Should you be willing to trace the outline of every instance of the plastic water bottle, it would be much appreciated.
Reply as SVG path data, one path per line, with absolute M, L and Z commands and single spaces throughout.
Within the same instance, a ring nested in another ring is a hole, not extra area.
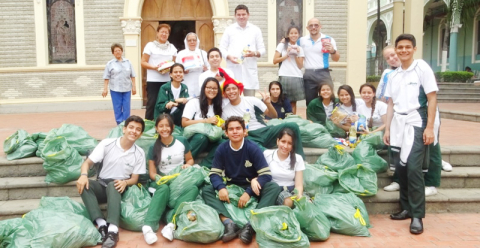
M 246 111 L 243 116 L 243 118 L 245 122 L 245 127 L 247 131 L 249 129 L 249 125 L 250 117 L 251 117 L 249 111 L 249 109 L 246 109 Z
M 353 147 L 356 141 L 357 137 L 356 132 L 356 128 L 355 123 L 351 123 L 351 126 L 349 130 L 349 139 L 350 147 Z

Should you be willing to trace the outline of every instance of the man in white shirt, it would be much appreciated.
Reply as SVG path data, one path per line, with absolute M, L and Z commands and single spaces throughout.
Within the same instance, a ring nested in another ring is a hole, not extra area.
M 305 56 L 304 63 L 305 72 L 304 75 L 304 87 L 307 107 L 311 100 L 319 96 L 318 95 L 319 90 L 318 87 L 321 82 L 328 82 L 333 89 L 333 82 L 329 70 L 329 55 L 331 55 L 332 60 L 336 62 L 340 60 L 340 55 L 337 49 L 335 40 L 331 37 L 320 32 L 322 27 L 319 20 L 316 18 L 311 18 L 307 24 L 307 29 L 310 34 L 300 38 L 297 43 L 303 48 Z
M 102 237 L 102 248 L 110 248 L 115 247 L 118 240 L 118 229 L 120 217 L 120 211 L 121 197 L 127 186 L 134 185 L 137 183 L 139 174 L 146 174 L 145 152 L 134 143 L 142 134 L 145 128 L 145 124 L 142 118 L 137 116 L 130 116 L 125 122 L 123 129 L 124 136 L 117 138 L 111 138 L 102 140 L 81 166 L 81 175 L 77 182 L 77 188 L 87 209 L 92 220 L 98 225 L 98 229 Z M 97 180 L 89 180 L 87 171 L 95 164 L 93 163 L 104 163 L 100 171 Z M 106 203 L 107 203 L 108 218 L 105 220 L 98 203 Z
M 207 54 L 208 62 L 210 66 L 211 67 L 204 72 L 200 74 L 199 79 L 199 89 L 201 89 L 205 80 L 210 77 L 214 77 L 215 78 L 219 81 L 220 85 L 223 85 L 225 78 L 221 76 L 219 71 L 220 65 L 222 61 L 222 54 L 219 48 L 214 47 L 209 50 Z M 235 76 L 231 70 L 222 68 L 231 78 L 235 78 Z
M 260 29 L 256 26 L 248 22 L 249 16 L 249 11 L 247 6 L 240 4 L 235 9 L 235 15 L 236 23 L 233 24 L 226 28 L 220 42 L 220 48 L 224 57 L 227 59 L 227 68 L 233 71 L 236 79 L 244 84 L 245 88 L 244 96 L 255 96 L 255 90 L 259 88 L 259 84 L 257 64 L 257 59 L 266 53 L 263 37 Z
M 420 59 L 414 60 L 413 55 L 416 50 L 416 41 L 414 36 L 410 34 L 401 34 L 395 41 L 395 48 L 402 65 L 393 72 L 389 78 L 385 95 L 388 99 L 387 117 L 384 138 L 385 144 L 389 145 L 391 150 L 391 158 L 399 178 L 401 212 L 390 215 L 391 219 L 400 220 L 411 218 L 410 230 L 411 234 L 423 234 L 423 224 L 422 220 L 425 216 L 425 185 L 423 173 L 428 167 L 428 146 L 436 141 L 434 130 L 437 107 L 437 93 L 438 89 L 433 71 L 426 62 Z

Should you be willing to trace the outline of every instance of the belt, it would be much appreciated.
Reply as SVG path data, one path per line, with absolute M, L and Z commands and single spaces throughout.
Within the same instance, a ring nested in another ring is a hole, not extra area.
M 319 69 L 304 69 L 307 71 L 314 71 L 312 72 L 321 71 L 329 71 L 329 68 L 323 68 Z

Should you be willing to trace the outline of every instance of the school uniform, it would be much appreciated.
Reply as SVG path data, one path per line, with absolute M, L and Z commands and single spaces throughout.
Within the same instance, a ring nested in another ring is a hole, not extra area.
M 379 127 L 385 124 L 384 122 L 383 124 L 382 116 L 386 115 L 387 111 L 388 105 L 381 101 L 376 101 L 374 111 L 372 116 L 372 107 L 367 107 L 364 103 L 363 105 L 357 106 L 357 113 L 366 117 L 366 121 L 368 125 L 370 119 L 374 119 L 372 121 L 372 127 Z
M 159 115 L 163 113 L 170 114 L 173 120 L 175 125 L 181 126 L 181 121 L 183 110 L 186 105 L 182 103 L 178 103 L 178 106 L 167 109 L 166 106 L 170 101 L 175 102 L 176 99 L 181 98 L 188 98 L 189 96 L 188 87 L 184 84 L 180 82 L 180 88 L 174 88 L 171 82 L 168 82 L 161 87 L 158 93 L 158 97 L 156 101 L 154 115 L 155 120 Z
M 279 100 L 276 102 L 271 102 L 272 105 L 275 109 L 277 113 L 277 118 L 280 119 L 285 119 L 287 113 L 288 114 L 292 114 L 293 111 L 290 102 L 290 98 L 289 100 L 286 96 L 282 102 Z M 271 118 L 267 116 L 265 116 L 265 119 L 269 120 L 273 118 Z
M 89 188 L 84 188 L 81 197 L 92 221 L 94 221 L 99 218 L 104 218 L 98 203 L 107 203 L 108 216 L 106 222 L 119 226 L 120 214 L 121 194 L 115 188 L 113 180 L 125 180 L 130 179 L 132 174 L 146 174 L 144 150 L 135 144 L 125 152 L 120 143 L 120 138 L 110 138 L 102 140 L 88 157 L 91 160 L 95 163 L 103 162 L 103 166 L 98 176 L 98 180 L 89 180 Z
M 332 100 L 328 106 L 325 106 L 321 100 L 317 97 L 318 98 L 313 99 L 307 107 L 307 119 L 320 124 L 324 126 L 326 125 L 326 122 L 330 117 L 335 105 L 339 102 L 337 98 L 332 102 Z

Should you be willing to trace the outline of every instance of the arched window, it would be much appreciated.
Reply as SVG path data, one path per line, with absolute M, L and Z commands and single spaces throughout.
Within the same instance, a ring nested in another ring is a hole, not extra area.
M 437 65 L 440 66 L 442 62 L 442 53 L 444 46 L 444 39 L 446 34 L 447 36 L 446 29 L 445 18 L 441 20 L 438 27 L 438 50 Z M 450 40 L 449 38 L 447 41 L 446 47 L 447 45 L 447 66 L 448 64 L 449 52 Z
M 75 8 L 75 0 L 46 0 L 47 8 L 47 21 L 49 57 L 49 63 L 52 64 L 77 63 L 76 41 Z
M 303 29 L 303 0 L 277 0 L 276 5 L 277 3 L 277 42 L 284 38 L 289 27 L 293 26 L 297 26 L 300 30 L 300 38 L 302 35 L 301 33 Z
M 480 63 L 480 8 L 479 8 L 476 13 L 474 20 L 473 26 L 474 28 L 472 53 L 472 63 Z

